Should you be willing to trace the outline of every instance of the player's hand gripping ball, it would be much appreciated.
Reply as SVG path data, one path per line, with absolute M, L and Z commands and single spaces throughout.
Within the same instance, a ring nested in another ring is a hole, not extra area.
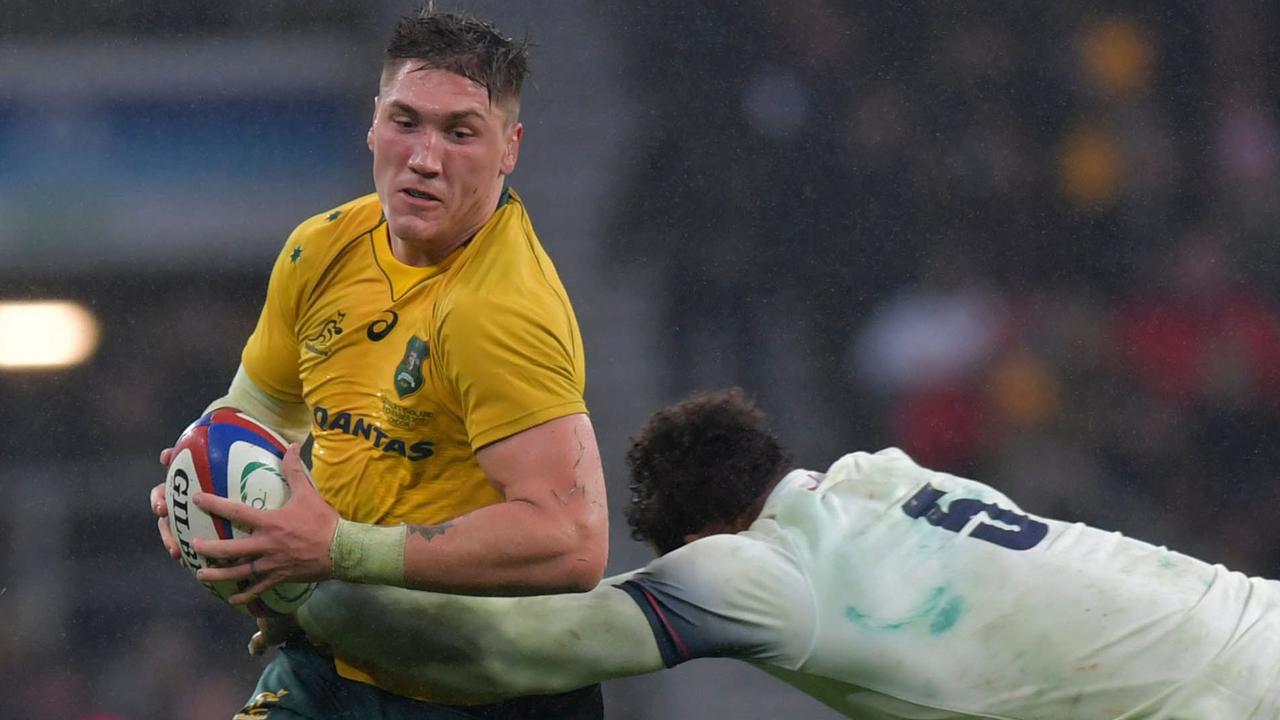
M 182 562 L 192 573 L 217 563 L 195 552 L 191 544 L 194 539 L 230 539 L 250 535 L 249 531 L 199 508 L 192 501 L 192 496 L 200 491 L 239 501 L 259 509 L 277 509 L 289 499 L 290 488 L 281 471 L 281 462 L 287 448 L 286 440 L 245 414 L 224 407 L 206 414 L 185 430 L 176 443 L 168 467 L 165 486 L 169 526 L 180 548 Z M 236 607 L 256 616 L 265 617 L 292 612 L 309 597 L 317 583 L 279 583 L 246 605 Z M 251 586 L 252 580 L 200 583 L 223 600 Z

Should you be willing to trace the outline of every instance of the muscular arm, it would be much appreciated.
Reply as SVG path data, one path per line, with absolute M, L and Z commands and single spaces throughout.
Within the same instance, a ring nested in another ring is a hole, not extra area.
M 603 472 L 592 424 L 583 404 L 580 353 L 574 350 L 577 329 L 562 298 L 552 292 L 530 288 L 532 292 L 480 293 L 474 289 L 458 290 L 442 312 L 436 358 L 442 380 L 455 394 L 477 461 L 488 482 L 503 495 L 504 502 L 481 508 L 453 521 L 430 527 L 411 526 L 404 540 L 404 585 L 437 591 L 501 595 L 590 590 L 601 580 L 607 558 L 607 513 Z M 559 417 L 534 424 L 523 419 L 556 409 L 564 408 Z
M 582 591 L 592 588 L 601 579 L 607 558 L 607 515 L 604 477 L 594 434 L 588 415 L 576 414 L 548 422 L 486 446 L 476 456 L 489 481 L 502 492 L 506 501 L 477 510 L 461 518 L 434 526 L 409 525 L 404 548 L 404 586 L 441 591 L 490 594 L 531 594 L 541 592 Z
M 588 593 L 511 598 L 451 596 L 396 588 L 324 582 L 297 616 L 312 640 L 330 645 L 336 654 L 371 674 L 378 685 L 394 692 L 414 696 L 428 694 L 445 702 L 487 702 L 516 696 L 562 692 L 616 677 L 653 672 L 664 665 L 646 616 L 630 597 L 607 581 Z
M 434 526 L 410 525 L 404 538 L 403 580 L 394 584 L 439 591 L 490 594 L 521 594 L 587 590 L 600 580 L 607 558 L 607 516 L 604 477 L 594 433 L 588 415 L 578 414 L 552 420 L 486 446 L 477 452 L 477 459 L 489 482 L 502 492 L 506 501 L 474 511 L 466 516 Z M 305 405 L 276 399 L 259 388 L 240 367 L 227 394 L 209 407 L 231 406 L 245 412 L 294 441 L 304 437 L 310 424 Z
M 456 396 L 470 443 L 486 480 L 502 494 L 504 501 L 432 527 L 410 526 L 404 541 L 403 585 L 437 591 L 500 595 L 591 590 L 602 578 L 607 558 L 607 516 L 604 478 L 594 432 L 583 402 L 581 357 L 577 329 L 565 300 L 557 293 L 534 282 L 526 291 L 481 292 L 475 288 L 458 289 L 442 306 L 435 358 L 443 382 Z
M 437 526 L 376 526 L 342 520 L 310 483 L 295 450 L 287 454 L 282 468 L 291 488 L 291 500 L 278 510 L 260 510 L 204 493 L 196 493 L 195 504 L 252 531 L 249 537 L 226 540 L 197 539 L 192 546 L 205 556 L 240 564 L 202 568 L 197 576 L 203 581 L 257 579 L 255 584 L 229 599 L 233 603 L 245 602 L 278 582 L 335 579 L 463 593 L 492 594 L 530 594 L 587 590 L 601 578 L 607 558 L 607 515 L 603 474 L 590 422 L 584 413 L 554 419 L 484 447 L 476 454 L 489 479 L 503 491 L 506 500 Z
M 592 427 L 586 414 L 574 414 L 547 422 L 488 445 L 476 453 L 488 480 L 504 494 L 504 502 L 479 509 L 462 517 L 436 525 L 381 528 L 339 520 L 333 542 L 333 578 L 445 592 L 508 595 L 586 591 L 600 580 L 607 558 L 607 514 L 603 473 Z

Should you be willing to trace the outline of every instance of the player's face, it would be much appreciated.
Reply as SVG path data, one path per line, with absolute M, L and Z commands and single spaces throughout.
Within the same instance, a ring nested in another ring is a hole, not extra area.
M 494 212 L 505 176 L 515 169 L 523 128 L 518 122 L 511 122 L 511 108 L 491 104 L 485 88 L 462 76 L 443 70 L 423 69 L 418 61 L 404 61 L 384 77 L 367 140 L 374 157 L 374 183 L 396 247 L 397 240 L 407 246 L 409 258 L 435 261 L 474 234 Z

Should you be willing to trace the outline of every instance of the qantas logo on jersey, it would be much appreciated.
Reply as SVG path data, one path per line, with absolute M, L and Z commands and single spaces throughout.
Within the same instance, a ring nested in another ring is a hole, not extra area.
M 419 390 L 423 383 L 422 364 L 429 356 L 429 348 L 427 342 L 419 338 L 415 335 L 410 338 L 406 346 L 404 355 L 396 368 L 394 376 L 394 385 L 399 397 L 403 398 Z
M 385 453 L 398 455 L 412 461 L 419 461 L 434 455 L 434 442 L 429 440 L 413 440 L 396 437 L 386 432 L 375 423 L 362 417 L 354 417 L 350 412 L 341 412 L 333 413 L 320 405 L 313 410 L 313 420 L 320 430 L 338 431 L 356 437 L 361 437 L 375 448 Z
M 303 346 L 307 351 L 326 358 L 331 352 L 329 345 L 335 338 L 343 332 L 341 325 L 346 315 L 344 311 L 338 311 L 335 315 L 327 320 L 316 333 L 303 338 Z

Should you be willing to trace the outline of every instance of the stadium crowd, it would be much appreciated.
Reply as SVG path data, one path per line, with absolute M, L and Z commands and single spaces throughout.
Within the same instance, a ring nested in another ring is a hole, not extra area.
M 657 2 L 612 4 L 607 20 L 622 52 L 638 114 L 609 228 L 606 274 L 646 277 L 658 303 L 663 396 L 635 400 L 653 408 L 692 389 L 740 384 L 773 415 L 803 464 L 818 465 L 848 447 L 900 446 L 925 465 L 981 479 L 1007 492 L 1028 510 L 1112 528 L 1260 575 L 1280 575 L 1280 542 L 1267 511 L 1278 498 L 1280 395 L 1280 246 L 1272 240 L 1280 210 L 1279 8 L 1251 3 L 1121 3 L 1103 12 L 1088 4 L 864 4 L 827 1 Z M 243 656 L 243 637 L 226 631 L 230 612 L 210 601 L 167 601 L 195 587 L 168 564 L 136 502 L 151 481 L 127 471 L 82 482 L 129 486 L 118 503 L 103 493 L 103 517 L 70 516 L 24 486 L 36 480 L 21 473 L 52 443 L 65 464 L 121 458 L 150 469 L 156 449 L 191 415 L 191 397 L 217 397 L 254 320 L 264 278 L 226 271 L 194 279 L 139 276 L 5 278 L 12 292 L 95 290 L 104 323 L 129 328 L 128 337 L 109 338 L 94 363 L 54 378 L 0 375 L 0 408 L 23 423 L 0 435 L 11 511 L 0 516 L 0 547 L 17 548 L 36 535 L 23 519 L 56 519 L 85 529 L 54 549 L 85 567 L 112 552 L 148 558 L 131 586 L 54 576 L 47 606 L 18 609 L 35 623 L 0 634 L 0 718 L 134 720 L 225 717 L 258 672 Z M 0 554 L 0 588 L 42 575 L 37 559 L 20 568 L 13 551 Z M 190 684 L 189 646 L 205 646 L 201 683 Z M 40 626 L 41 612 L 71 603 L 66 626 Z M 135 595 L 143 583 L 162 599 L 143 605 Z M 198 328 L 183 345 L 170 341 L 174 328 Z
M 1276 10 L 1244 4 L 1127 4 L 1127 10 L 1071 5 L 1031 12 L 1008 3 L 884 6 L 809 0 L 796 3 L 671 3 L 631 14 L 626 24 L 636 90 L 646 111 L 627 193 L 612 232 L 618 266 L 644 265 L 663 285 L 667 391 L 674 397 L 694 388 L 738 382 L 785 418 L 818 463 L 833 437 L 853 438 L 862 446 L 899 445 L 924 463 L 987 479 L 1041 512 L 1116 527 L 1265 575 L 1280 568 L 1280 545 L 1262 508 L 1277 494 L 1274 471 L 1280 452 L 1271 435 L 1280 411 L 1280 315 L 1277 311 L 1275 221 L 1280 208 L 1280 87 L 1273 71 Z M 677 72 L 694 72 L 715 82 L 671 83 Z M 797 397 L 797 388 L 817 385 L 819 398 Z

